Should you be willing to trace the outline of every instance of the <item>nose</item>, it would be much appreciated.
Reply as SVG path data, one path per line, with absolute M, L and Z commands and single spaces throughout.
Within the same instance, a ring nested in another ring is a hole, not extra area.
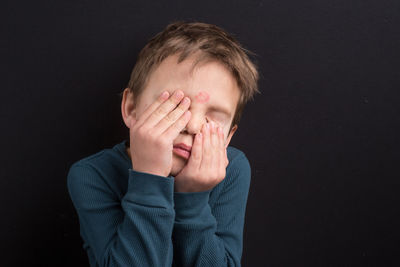
M 207 120 L 203 113 L 202 112 L 191 109 L 191 117 L 189 121 L 186 126 L 182 132 L 193 135 L 198 133 L 201 131 L 202 127 L 203 124 L 207 122 Z

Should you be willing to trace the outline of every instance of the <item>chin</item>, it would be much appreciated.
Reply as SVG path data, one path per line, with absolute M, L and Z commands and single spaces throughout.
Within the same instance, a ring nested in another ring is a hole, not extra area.
M 172 166 L 170 175 L 171 175 L 175 177 L 183 168 L 186 165 L 187 161 L 187 160 L 180 157 L 174 154 L 173 155 L 172 162 Z

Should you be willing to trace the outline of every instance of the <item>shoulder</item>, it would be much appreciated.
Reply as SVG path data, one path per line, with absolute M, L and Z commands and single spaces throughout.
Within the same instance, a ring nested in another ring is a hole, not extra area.
M 249 161 L 247 157 L 244 152 L 239 149 L 232 146 L 227 146 L 227 154 L 229 162 L 227 169 L 226 177 L 225 186 L 230 186 L 234 184 L 248 188 L 250 184 L 251 176 L 251 166 Z
M 250 168 L 250 164 L 248 159 L 244 152 L 237 148 L 232 146 L 228 146 L 227 149 L 227 155 L 229 162 L 228 168 L 232 168 L 243 167 Z
M 102 163 L 107 162 L 105 154 L 106 154 L 106 150 L 103 150 L 96 153 L 78 160 L 71 165 L 68 172 L 67 179 L 67 184 L 69 192 L 73 196 L 83 196 L 88 193 L 91 189 L 99 186 L 103 187 L 106 183 L 105 179 L 106 177 L 102 171 Z
M 125 171 L 128 169 L 126 163 L 115 146 L 112 148 L 107 148 L 80 159 L 75 162 L 70 166 L 67 177 L 67 185 L 71 195 L 75 192 L 78 194 L 83 194 L 82 190 L 105 189 L 108 191 L 115 191 L 118 186 L 126 175 Z
M 78 160 L 71 165 L 69 169 L 68 178 L 69 179 L 77 177 L 85 176 L 89 174 L 101 174 L 104 169 L 105 166 L 109 164 L 109 160 L 110 158 L 108 154 L 108 149 L 104 149 L 96 153 L 90 155 Z
M 114 160 L 115 160 L 115 156 L 113 152 L 113 149 L 109 148 L 105 148 L 95 153 L 82 158 L 78 160 L 71 165 L 71 168 L 81 167 L 85 167 L 89 169 L 103 169 L 109 167 L 110 163 Z

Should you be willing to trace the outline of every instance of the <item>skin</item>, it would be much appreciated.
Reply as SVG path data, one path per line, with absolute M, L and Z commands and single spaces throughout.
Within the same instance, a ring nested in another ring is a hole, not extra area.
M 200 91 L 195 97 L 195 102 L 202 103 L 207 103 L 209 101 L 210 97 L 208 93 L 203 91 Z
M 236 81 L 229 71 L 219 62 L 211 61 L 199 66 L 190 74 L 190 69 L 193 62 L 194 58 L 188 58 L 178 64 L 177 61 L 177 54 L 166 58 L 155 70 L 151 75 L 145 88 L 139 99 L 135 99 L 130 93 L 128 87 L 124 91 L 121 106 L 122 117 L 127 127 L 130 128 L 132 120 L 137 120 L 150 105 L 155 102 L 163 91 L 169 92 L 170 97 L 176 90 L 181 90 L 190 100 L 190 105 L 188 109 L 190 112 L 190 118 L 187 123 L 185 128 L 176 138 L 172 144 L 183 143 L 192 146 L 192 153 L 190 158 L 186 159 L 173 153 L 171 175 L 182 179 L 186 178 L 188 181 L 189 169 L 192 174 L 195 167 L 199 171 L 201 165 L 198 161 L 195 166 L 195 161 L 191 162 L 192 155 L 200 152 L 213 151 L 212 155 L 219 155 L 217 159 L 222 159 L 223 154 L 226 160 L 226 148 L 229 144 L 232 137 L 238 127 L 236 124 L 229 133 L 229 127 L 233 117 L 240 94 Z M 217 128 L 213 131 L 211 128 L 208 134 L 205 127 L 207 123 L 212 121 L 221 127 L 221 134 L 219 140 Z M 226 115 L 219 111 L 211 109 L 211 105 L 228 110 L 230 114 Z M 191 184 L 191 191 L 199 191 L 200 185 Z M 216 168 L 226 168 L 227 162 L 224 163 L 220 160 L 221 164 Z M 203 135 L 201 139 L 195 139 L 196 135 L 202 131 Z M 131 152 L 129 147 L 126 152 L 129 157 L 131 157 Z M 138 101 L 135 108 L 133 108 L 134 101 Z M 197 177 L 189 177 L 194 181 Z M 188 191 L 189 185 L 188 183 L 185 191 Z M 208 188 L 204 185 L 203 190 Z M 224 149 L 224 154 L 220 153 Z M 210 166 L 202 166 L 205 167 L 210 168 Z M 194 140 L 198 140 L 197 144 Z

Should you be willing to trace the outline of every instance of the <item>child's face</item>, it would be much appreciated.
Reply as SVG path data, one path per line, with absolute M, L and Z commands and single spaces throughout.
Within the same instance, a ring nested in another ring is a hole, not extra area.
M 189 108 L 191 112 L 191 117 L 184 131 L 174 140 L 173 144 L 183 143 L 191 147 L 194 141 L 194 134 L 200 132 L 203 124 L 208 121 L 213 121 L 220 125 L 223 129 L 225 140 L 225 146 L 227 147 L 233 135 L 237 128 L 236 124 L 229 134 L 229 127 L 232 121 L 239 98 L 240 94 L 236 81 L 229 71 L 220 63 L 216 62 L 209 62 L 199 66 L 194 70 L 191 76 L 189 71 L 194 58 L 188 58 L 177 65 L 177 60 L 178 56 L 174 55 L 164 59 L 150 77 L 147 85 L 140 96 L 136 108 L 135 115 L 138 119 L 145 109 L 156 100 L 163 90 L 169 91 L 170 95 L 177 89 L 182 90 L 191 100 L 191 104 Z M 173 152 L 173 162 L 171 175 L 176 176 L 188 160 Z M 225 114 L 222 110 L 226 110 Z

